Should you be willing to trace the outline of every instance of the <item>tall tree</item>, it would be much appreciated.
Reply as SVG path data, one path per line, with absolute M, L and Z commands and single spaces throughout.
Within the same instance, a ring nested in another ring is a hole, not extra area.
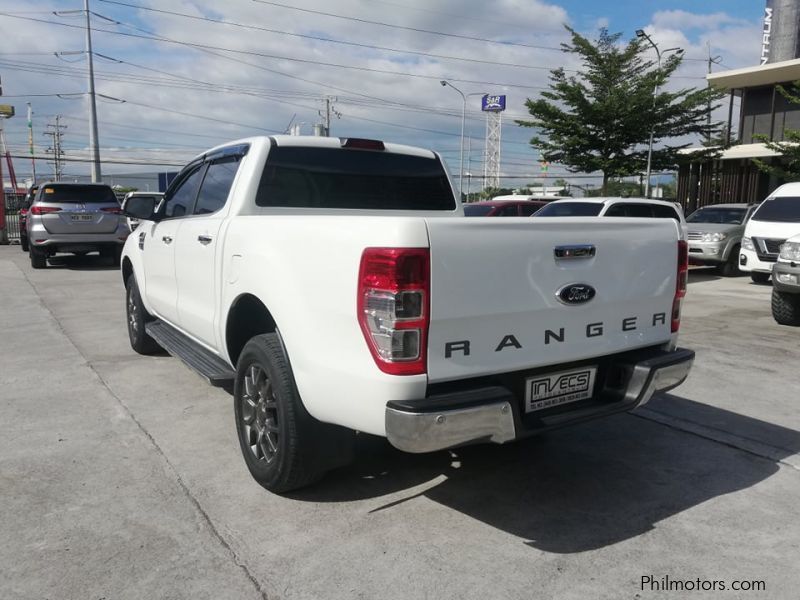
M 561 163 L 574 172 L 603 172 L 603 194 L 607 190 L 609 178 L 635 175 L 645 172 L 651 128 L 654 138 L 651 167 L 654 172 L 674 168 L 679 159 L 678 152 L 691 145 L 685 136 L 708 135 L 707 114 L 718 106 L 722 93 L 714 88 L 683 88 L 676 91 L 665 91 L 665 85 L 682 62 L 682 54 L 674 53 L 663 58 L 660 69 L 655 60 L 648 58 L 649 47 L 636 37 L 624 45 L 618 44 L 621 34 L 601 29 L 597 40 L 590 40 L 568 27 L 572 42 L 562 44 L 563 52 L 579 56 L 583 65 L 577 74 L 568 76 L 562 67 L 550 72 L 550 89 L 541 93 L 541 99 L 527 99 L 526 105 L 533 119 L 516 121 L 519 125 L 538 129 L 530 144 L 539 150 L 544 160 Z M 711 125 L 712 134 L 720 128 L 717 123 Z M 684 138 L 676 144 L 667 142 L 676 138 Z

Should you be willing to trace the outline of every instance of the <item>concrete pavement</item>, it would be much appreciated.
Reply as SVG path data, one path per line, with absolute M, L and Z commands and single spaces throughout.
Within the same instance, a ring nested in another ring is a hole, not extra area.
M 586 424 L 506 447 L 484 446 L 414 457 L 394 451 L 382 439 L 362 438 L 355 464 L 288 498 L 271 495 L 252 481 L 239 454 L 229 394 L 206 384 L 171 356 L 141 357 L 129 350 L 125 328 L 122 278 L 94 257 L 58 259 L 48 270 L 33 271 L 17 247 L 0 247 L 0 532 L 0 598 L 682 598 L 688 595 L 641 589 L 641 577 L 719 581 L 764 580 L 766 592 L 692 592 L 691 598 L 794 598 L 800 582 L 800 527 L 796 522 L 800 477 L 800 417 L 796 408 L 800 330 L 777 326 L 769 314 L 769 286 L 693 272 L 684 313 L 682 344 L 699 351 L 690 381 L 640 411 Z

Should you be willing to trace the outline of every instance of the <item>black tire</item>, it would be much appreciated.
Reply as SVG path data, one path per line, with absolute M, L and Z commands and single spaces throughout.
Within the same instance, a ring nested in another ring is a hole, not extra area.
M 100 249 L 100 256 L 110 262 L 112 266 L 120 267 L 122 249 L 121 245 L 116 247 L 105 247 Z
M 24 252 L 29 252 L 29 246 L 27 237 L 23 237 L 21 236 L 20 240 L 21 250 Z
M 740 247 L 738 245 L 732 248 L 727 261 L 718 267 L 719 274 L 724 277 L 733 277 L 740 274 L 739 265 L 739 251 Z
M 42 269 L 47 267 L 47 256 L 45 251 L 41 250 L 34 246 L 29 246 L 29 254 L 31 266 L 34 269 Z
M 128 278 L 126 285 L 126 319 L 130 343 L 133 350 L 140 354 L 147 355 L 153 354 L 161 350 L 157 342 L 146 333 L 145 328 L 146 323 L 154 320 L 154 317 L 147 312 L 142 302 L 135 277 L 132 273 Z
M 320 479 L 328 470 L 348 463 L 352 457 L 355 432 L 340 427 L 326 424 L 315 419 L 306 411 L 295 385 L 291 369 L 277 332 L 255 336 L 245 346 L 238 360 L 234 388 L 234 405 L 237 431 L 241 450 L 250 473 L 257 482 L 271 492 L 282 493 L 306 486 Z
M 751 279 L 754 283 L 763 284 L 769 283 L 768 282 L 771 274 L 767 273 L 753 271 L 750 274 Z
M 793 326 L 800 326 L 800 294 L 792 294 L 778 291 L 773 289 L 772 294 L 771 307 L 774 320 L 779 324 Z

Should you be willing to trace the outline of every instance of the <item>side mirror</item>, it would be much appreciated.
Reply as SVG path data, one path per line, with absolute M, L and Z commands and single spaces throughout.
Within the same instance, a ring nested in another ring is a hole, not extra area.
M 134 196 L 127 199 L 124 203 L 122 208 L 123 212 L 126 216 L 142 220 L 154 221 L 158 220 L 156 216 L 156 199 L 152 196 Z

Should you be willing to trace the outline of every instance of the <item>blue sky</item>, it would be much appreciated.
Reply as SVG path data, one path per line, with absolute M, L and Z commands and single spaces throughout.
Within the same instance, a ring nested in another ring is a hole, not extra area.
M 627 38 L 642 26 L 663 47 L 681 46 L 687 59 L 676 76 L 673 86 L 704 85 L 706 47 L 724 59 L 718 69 L 751 66 L 758 62 L 762 2 L 735 0 L 635 2 L 516 0 L 276 0 L 264 3 L 251 0 L 91 0 L 91 9 L 117 22 L 93 18 L 95 52 L 115 60 L 96 59 L 101 156 L 121 164 L 106 164 L 104 172 L 172 169 L 211 146 L 238 138 L 284 131 L 292 121 L 309 134 L 326 97 L 334 98 L 338 116 L 332 123 L 332 134 L 370 137 L 436 149 L 457 169 L 462 101 L 453 89 L 440 87 L 439 79 L 447 79 L 469 96 L 466 133 L 472 139 L 469 170 L 482 174 L 485 121 L 479 109 L 479 92 L 508 95 L 503 131 L 502 168 L 510 178 L 541 176 L 537 152 L 527 144 L 532 132 L 515 126 L 512 120 L 526 117 L 525 99 L 535 97 L 547 86 L 549 68 L 578 68 L 575 57 L 559 52 L 559 44 L 567 39 L 564 22 L 591 36 L 603 25 Z M 57 57 L 55 53 L 83 49 L 84 39 L 80 16 L 56 16 L 52 12 L 82 8 L 82 0 L 4 0 L 0 10 L 0 69 L 6 98 L 24 116 L 26 101 L 33 104 L 36 154 L 46 152 L 45 128 L 58 114 L 67 126 L 63 143 L 71 159 L 86 158 L 88 134 L 85 64 L 81 55 Z M 11 152 L 26 153 L 28 133 L 23 116 L 5 123 Z M 70 172 L 88 173 L 88 164 L 70 163 Z M 568 175 L 562 167 L 550 166 L 550 176 Z M 23 160 L 16 170 L 24 176 L 30 163 Z M 155 33 L 159 41 L 141 38 Z M 516 42 L 512 46 L 485 40 Z

